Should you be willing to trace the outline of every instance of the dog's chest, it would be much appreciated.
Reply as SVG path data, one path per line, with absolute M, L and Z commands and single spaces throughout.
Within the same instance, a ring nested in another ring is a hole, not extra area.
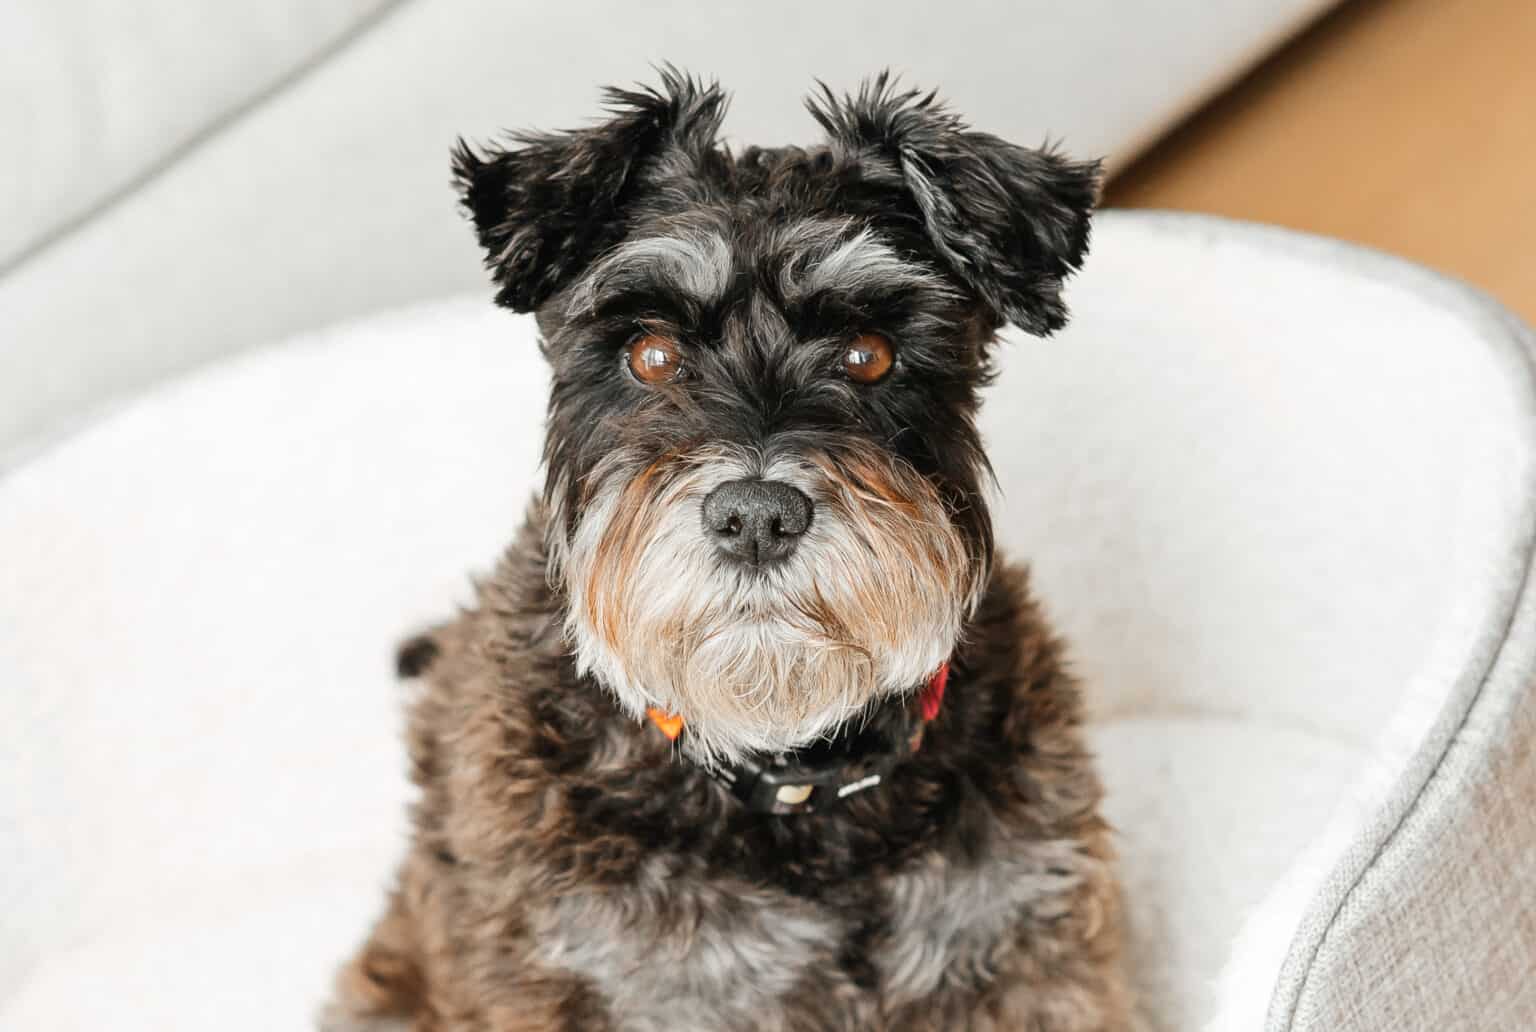
M 1049 843 L 1008 850 L 979 864 L 959 865 L 933 854 L 886 878 L 876 893 L 850 893 L 870 902 L 863 906 L 818 904 L 776 890 L 723 881 L 689 882 L 665 875 L 659 863 L 646 871 L 631 891 L 571 894 L 539 909 L 535 924 L 540 961 L 588 977 L 611 1002 L 616 1027 L 624 1032 L 684 1032 L 744 1028 L 768 1031 L 783 1027 L 787 1009 L 814 1012 L 830 1005 L 835 990 L 842 1007 L 858 995 L 870 1014 L 895 1008 L 946 988 L 975 988 L 985 984 L 1000 949 L 1018 937 L 1025 922 L 1061 914 L 1076 880 L 1069 843 Z M 856 994 L 848 958 L 861 950 L 878 983 Z
M 844 921 L 832 911 L 776 891 L 721 881 L 690 882 L 661 873 L 659 864 L 642 875 L 631 891 L 571 893 L 535 911 L 536 955 L 544 964 L 584 975 L 611 1001 L 611 1018 L 622 1032 L 713 1032 L 734 1028 L 775 1029 L 774 1016 L 786 996 L 811 988 L 837 969 L 838 952 L 844 937 Z

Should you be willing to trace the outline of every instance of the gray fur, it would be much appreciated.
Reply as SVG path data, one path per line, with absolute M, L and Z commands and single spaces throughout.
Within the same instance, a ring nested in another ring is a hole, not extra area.
M 627 1001 L 615 1018 L 615 1032 L 711 1032 L 748 1026 L 770 1032 L 775 1026 L 762 1023 L 779 998 L 820 967 L 834 963 L 843 930 L 823 911 L 779 892 L 738 884 L 689 882 L 653 863 L 647 871 L 645 892 L 567 894 L 542 907 L 534 918 L 539 936 L 537 956 L 542 963 L 588 977 L 604 994 Z M 647 902 L 658 896 L 667 902 L 660 908 Z
M 890 879 L 887 889 L 890 940 L 876 955 L 890 999 L 903 1002 L 922 998 L 946 983 L 984 984 L 992 974 L 989 959 L 1026 919 L 1047 920 L 1062 913 L 1082 879 L 1080 868 L 1094 861 L 1081 855 L 1073 842 L 1019 843 L 1000 849 L 975 866 L 960 866 L 935 855 Z

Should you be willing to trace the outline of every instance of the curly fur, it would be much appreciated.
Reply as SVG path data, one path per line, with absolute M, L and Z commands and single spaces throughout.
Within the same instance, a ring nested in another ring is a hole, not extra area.
M 1115 1030 L 1127 1028 L 1127 1001 L 1118 966 L 1119 914 L 1107 828 L 1097 814 L 1100 789 L 1081 738 L 1079 694 L 1017 568 L 998 568 L 953 662 L 949 698 L 918 754 L 880 791 L 855 796 L 839 811 L 782 818 L 746 811 L 698 766 L 678 760 L 654 727 L 633 720 L 577 672 L 564 642 L 562 604 L 547 582 L 541 513 L 536 512 L 468 614 L 432 635 L 441 650 L 411 710 L 408 737 L 419 801 L 413 845 L 388 913 L 341 981 L 342 998 L 354 1014 L 411 1018 L 414 1032 L 725 1032 Z
M 894 161 L 902 181 L 920 207 L 930 241 L 945 263 L 1004 319 L 1039 335 L 1061 328 L 1068 316 L 1060 294 L 1063 280 L 1079 267 L 1089 245 L 1089 223 L 1086 214 L 1094 202 L 1100 170 L 1099 162 L 1071 162 L 1050 149 L 1030 150 L 970 128 L 940 103 L 934 93 L 899 89 L 893 77 L 883 73 L 866 83 L 856 96 L 841 100 L 823 85 L 821 95 L 808 101 L 809 110 L 830 136 L 834 151 L 855 156 L 879 155 Z

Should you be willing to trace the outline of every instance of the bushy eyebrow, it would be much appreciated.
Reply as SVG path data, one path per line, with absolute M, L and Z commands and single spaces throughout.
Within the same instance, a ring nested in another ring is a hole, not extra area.
M 624 242 L 600 259 L 574 288 L 570 300 L 571 311 L 594 314 L 607 297 L 663 293 L 681 295 L 691 304 L 707 310 L 723 301 L 733 286 L 734 258 L 730 244 L 716 232 L 687 230 L 665 235 L 642 237 Z
M 918 290 L 942 293 L 951 292 L 946 281 L 926 266 L 904 258 L 867 227 L 848 234 L 845 223 L 818 221 L 792 227 L 781 236 L 783 251 L 778 287 L 786 303 L 792 304 L 820 294 L 835 293 L 853 297 L 872 293 L 881 295 Z

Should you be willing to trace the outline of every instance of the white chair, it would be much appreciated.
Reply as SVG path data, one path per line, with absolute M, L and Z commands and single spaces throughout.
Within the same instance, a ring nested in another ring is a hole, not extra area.
M 1004 547 L 1034 564 L 1037 590 L 1069 639 L 1096 715 L 1093 730 L 1121 840 L 1134 971 L 1148 1028 L 1329 1032 L 1536 1028 L 1536 708 L 1527 689 L 1536 666 L 1536 603 L 1527 583 L 1536 524 L 1536 407 L 1530 331 L 1474 292 L 1404 263 L 1325 241 L 1211 219 L 1103 215 L 1091 260 L 1071 291 L 1076 322 L 1055 340 L 1013 339 L 985 421 L 1004 495 L 997 518 Z M 158 390 L 0 479 L 0 1027 L 9 1030 L 303 1029 L 338 962 L 366 928 L 402 843 L 406 794 L 389 650 L 399 635 L 446 612 L 510 536 L 535 481 L 543 376 L 530 325 L 477 296 L 425 305 L 249 354 Z

